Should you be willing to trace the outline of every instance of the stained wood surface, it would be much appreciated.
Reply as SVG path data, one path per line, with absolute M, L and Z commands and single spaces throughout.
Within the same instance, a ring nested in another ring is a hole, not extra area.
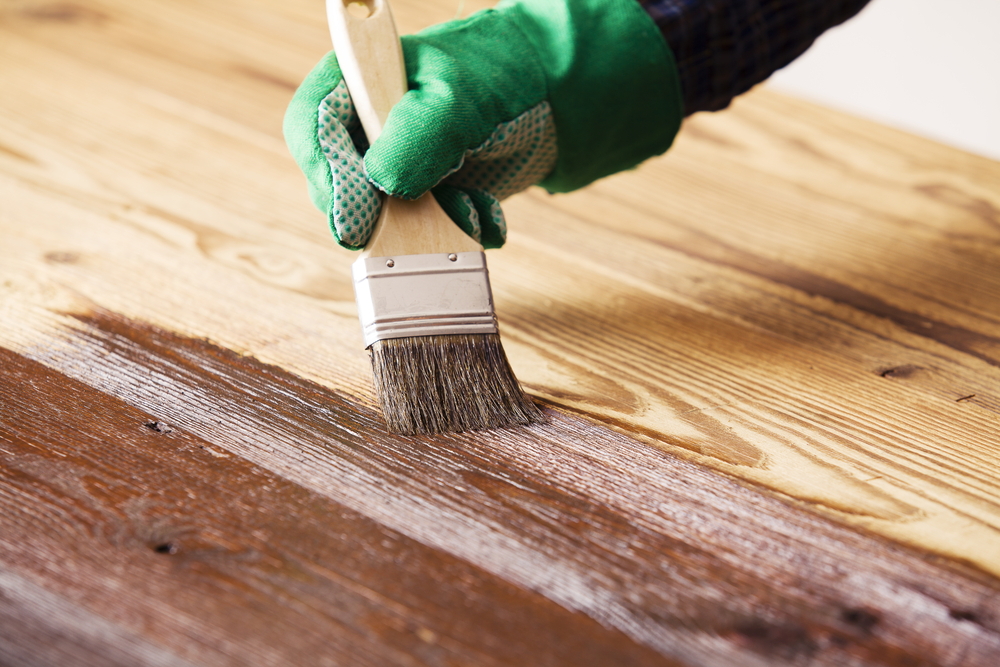
M 995 665 L 1000 659 L 1000 271 L 1000 164 L 758 89 L 724 112 L 689 119 L 670 154 L 569 196 L 529 192 L 506 202 L 511 241 L 488 258 L 504 343 L 517 375 L 553 419 L 548 427 L 425 438 L 388 437 L 378 422 L 350 284 L 352 254 L 335 247 L 280 137 L 281 115 L 297 83 L 330 46 L 322 1 L 44 3 L 32 0 L 0 4 L 0 580 L 0 664 L 317 664 Z M 393 8 L 404 33 L 455 16 L 453 3 L 398 1 Z

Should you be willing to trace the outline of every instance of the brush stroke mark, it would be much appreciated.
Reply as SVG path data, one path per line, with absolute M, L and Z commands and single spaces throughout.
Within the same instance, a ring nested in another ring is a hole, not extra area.
M 555 412 L 549 426 L 478 434 L 414 437 L 386 436 L 373 408 L 247 356 L 106 313 L 79 316 L 80 327 L 67 332 L 75 347 L 38 351 L 47 365 L 74 374 L 141 411 L 134 428 L 159 443 L 190 436 L 260 467 L 403 536 L 591 619 L 668 659 L 687 663 L 746 666 L 795 664 L 807 658 L 815 665 L 947 663 L 958 649 L 967 665 L 993 665 L 1000 656 L 1000 581 L 960 564 L 924 556 L 858 533 L 613 432 Z M 181 526 L 149 534 L 145 548 L 150 557 L 173 563 L 197 536 Z M 866 634 L 845 610 L 865 609 L 880 619 L 876 631 Z M 966 633 L 969 621 L 948 615 L 948 610 L 970 610 L 983 620 L 973 643 Z M 154 420 L 172 425 L 172 434 L 156 433 L 144 425 Z
M 565 663 L 593 666 L 671 664 L 654 651 L 618 632 L 446 553 L 420 543 L 235 456 L 219 460 L 211 443 L 184 429 L 168 428 L 160 414 L 148 412 L 0 347 L 0 561 L 0 628 L 9 616 L 32 621 L 10 642 L 0 633 L 0 665 L 16 654 L 15 664 L 37 664 L 52 636 L 69 639 L 49 664 L 106 664 L 83 659 L 92 653 L 106 656 L 107 665 L 187 665 L 176 656 L 199 644 L 196 664 L 316 664 L 316 655 L 336 655 L 340 665 L 428 664 L 524 665 Z M 190 352 L 232 362 L 229 375 L 217 379 L 232 389 L 269 369 L 199 342 L 174 339 Z M 5 578 L 13 569 L 46 582 L 52 601 L 9 593 Z M 186 410 L 213 410 L 200 393 Z M 195 627 L 185 626 L 183 618 L 198 619 Z

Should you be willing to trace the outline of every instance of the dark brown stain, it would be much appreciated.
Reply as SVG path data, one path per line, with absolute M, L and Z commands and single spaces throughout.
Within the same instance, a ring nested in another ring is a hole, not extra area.
M 825 664 L 822 658 L 823 653 L 833 647 L 843 650 L 852 657 L 842 664 L 879 665 L 891 665 L 901 667 L 935 667 L 942 664 L 939 660 L 919 654 L 910 647 L 889 647 L 884 651 L 876 654 L 870 651 L 863 638 L 870 638 L 875 623 L 865 610 L 845 610 L 842 615 L 845 627 L 844 631 L 836 630 L 819 633 L 811 632 L 801 625 L 794 623 L 779 624 L 763 619 L 754 619 L 738 624 L 724 635 L 741 645 L 769 660 L 780 661 L 784 664 Z
M 49 367 L 0 349 L 0 484 L 19 491 L 0 495 L 1 558 L 112 618 L 124 605 L 138 620 L 134 630 L 168 648 L 190 642 L 191 628 L 174 626 L 177 615 L 199 618 L 200 642 L 238 652 L 232 660 L 251 665 L 255 647 L 280 651 L 289 665 L 304 655 L 336 655 L 348 664 L 533 664 L 679 664 L 681 652 L 697 663 L 711 663 L 720 637 L 734 656 L 759 654 L 775 665 L 932 664 L 967 646 L 964 664 L 993 666 L 1000 657 L 1000 630 L 993 620 L 1000 597 L 998 580 L 857 533 L 589 423 L 550 411 L 550 426 L 477 434 L 407 437 L 384 434 L 376 411 L 364 403 L 243 355 L 106 312 L 76 315 L 79 327 L 66 332 L 72 346 L 40 351 Z M 981 609 L 978 644 L 970 644 L 961 618 L 929 614 L 939 604 L 955 610 Z M 317 479 L 360 504 L 346 505 L 290 481 L 296 474 Z M 85 370 L 86 385 L 57 372 L 62 368 Z M 28 512 L 50 523 L 39 526 L 11 520 Z M 281 475 L 244 460 L 243 454 L 283 471 Z M 405 533 L 383 522 L 405 516 Z M 74 568 L 38 569 L 68 559 Z
M 281 664 L 313 665 L 330 656 L 343 664 L 483 664 L 678 665 L 616 631 L 433 548 L 428 547 L 223 451 L 186 430 L 166 428 L 163 420 L 0 347 L 0 488 L 15 494 L 0 494 L 0 564 L 47 579 L 49 586 L 73 598 L 86 597 L 88 613 L 117 619 L 125 631 L 138 633 L 180 653 L 194 641 L 202 646 L 198 664 L 259 664 L 256 655 L 282 655 Z M 228 391 L 248 390 L 248 403 L 267 380 L 281 382 L 282 372 L 198 341 L 181 339 L 107 318 L 97 318 L 110 342 L 118 332 L 163 353 L 162 343 L 176 344 L 175 354 L 159 359 L 183 377 L 197 372 L 198 361 L 229 363 L 232 372 L 220 383 L 258 380 L 253 387 L 230 385 Z M 49 627 L 32 626 L 35 643 L 77 631 L 53 618 Z M 326 400 L 360 411 L 331 393 L 321 391 Z M 197 628 L 175 623 L 176 618 L 197 618 Z M 298 406 L 309 414 L 315 393 Z M 27 513 L 42 517 L 33 523 L 18 520 Z M 6 647 L 0 637 L 0 663 Z M 118 353 L 130 347 L 109 345 Z

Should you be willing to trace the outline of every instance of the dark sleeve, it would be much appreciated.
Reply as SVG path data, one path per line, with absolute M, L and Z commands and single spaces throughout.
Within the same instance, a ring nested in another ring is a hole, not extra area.
M 685 116 L 700 111 L 724 109 L 734 97 L 748 90 L 803 53 L 820 34 L 857 14 L 870 0 L 638 0 L 659 27 L 676 59 L 684 98 Z

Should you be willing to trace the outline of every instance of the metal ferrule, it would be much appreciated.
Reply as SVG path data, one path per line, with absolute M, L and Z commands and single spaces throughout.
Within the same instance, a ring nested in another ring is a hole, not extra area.
M 366 348 L 382 339 L 452 334 L 497 334 L 497 326 L 484 252 L 465 252 L 448 254 L 403 255 L 398 257 L 362 258 L 354 263 L 352 269 L 356 299 Z

